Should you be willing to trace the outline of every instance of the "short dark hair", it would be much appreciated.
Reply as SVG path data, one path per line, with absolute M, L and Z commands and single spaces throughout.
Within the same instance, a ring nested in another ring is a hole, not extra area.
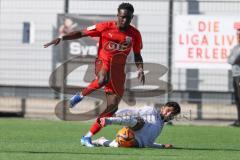
M 133 5 L 129 3 L 124 3 L 124 2 L 120 4 L 118 8 L 118 13 L 121 9 L 125 9 L 132 13 L 134 13 L 134 9 Z
M 181 112 L 181 108 L 179 104 L 176 102 L 168 102 L 164 105 L 166 106 L 171 107 L 174 109 L 174 114 L 179 114 Z

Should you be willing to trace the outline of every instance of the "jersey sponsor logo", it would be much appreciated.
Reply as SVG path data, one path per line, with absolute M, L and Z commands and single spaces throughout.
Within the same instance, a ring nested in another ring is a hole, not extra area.
M 105 43 L 104 48 L 105 50 L 110 52 L 117 51 L 122 51 L 120 52 L 125 51 L 131 48 L 131 43 L 125 42 L 120 44 L 112 41 L 107 41 L 109 42 Z
M 105 50 L 111 52 L 115 51 L 119 51 L 123 52 L 121 51 L 127 51 L 125 50 L 131 49 L 132 39 L 131 37 L 127 36 L 126 35 L 125 41 L 122 43 L 118 43 L 111 41 L 107 41 L 109 42 L 105 43 L 104 48 Z

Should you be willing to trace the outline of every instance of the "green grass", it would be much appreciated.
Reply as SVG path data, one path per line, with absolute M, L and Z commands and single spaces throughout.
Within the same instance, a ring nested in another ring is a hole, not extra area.
M 88 129 L 91 123 L 77 122 L 51 121 L 16 119 L 0 119 L 0 160 L 36 160 L 40 159 L 49 160 L 67 160 L 72 159 L 81 160 L 85 160 L 89 159 L 94 160 L 107 159 L 111 160 L 130 159 L 146 160 L 155 159 L 166 159 L 193 160 L 191 159 L 207 160 L 240 159 L 240 128 L 222 127 L 210 127 L 188 126 L 166 126 L 157 141 L 163 143 L 171 143 L 175 145 L 176 149 L 156 149 L 146 148 L 142 149 L 124 148 L 107 148 L 101 147 L 89 148 L 83 147 L 79 145 L 79 139 Z M 113 138 L 119 127 L 110 126 L 103 129 L 96 137 L 103 136 L 103 135 L 108 138 Z

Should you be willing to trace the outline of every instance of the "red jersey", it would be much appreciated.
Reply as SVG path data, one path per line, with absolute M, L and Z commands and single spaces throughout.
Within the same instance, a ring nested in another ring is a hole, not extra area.
M 134 53 L 139 53 L 140 55 L 140 51 L 142 48 L 142 40 L 140 32 L 134 27 L 130 25 L 129 26 L 124 32 L 119 30 L 119 29 L 115 21 L 109 21 L 105 22 L 99 23 L 98 24 L 91 26 L 84 30 L 84 34 L 88 36 L 95 37 L 99 37 L 99 39 L 98 58 L 102 60 L 104 64 L 108 66 L 108 70 L 112 57 L 117 54 L 122 54 L 121 58 L 119 58 L 119 63 L 123 65 L 125 65 L 127 55 L 130 53 L 130 52 L 132 48 Z

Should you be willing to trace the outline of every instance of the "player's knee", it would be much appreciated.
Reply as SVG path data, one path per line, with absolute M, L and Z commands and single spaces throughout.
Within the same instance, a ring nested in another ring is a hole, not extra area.
M 118 109 L 118 105 L 116 104 L 110 104 L 106 107 L 108 108 L 108 112 L 114 114 Z
M 143 128 L 145 123 L 144 119 L 140 117 L 137 117 L 136 120 L 137 120 L 137 124 L 135 126 L 131 127 L 130 128 L 134 131 L 135 131 L 139 130 Z
M 98 78 L 98 83 L 101 87 L 102 86 L 108 83 L 108 78 L 107 77 L 109 76 L 105 75 L 99 75 Z
M 118 106 L 114 106 L 113 109 L 112 113 L 114 114 L 118 109 Z
M 112 99 L 108 101 L 108 105 L 113 107 L 117 107 L 119 103 L 120 100 L 118 96 L 117 95 L 113 95 Z
M 103 86 L 104 84 L 104 78 L 100 76 L 98 78 L 98 82 L 99 86 Z

